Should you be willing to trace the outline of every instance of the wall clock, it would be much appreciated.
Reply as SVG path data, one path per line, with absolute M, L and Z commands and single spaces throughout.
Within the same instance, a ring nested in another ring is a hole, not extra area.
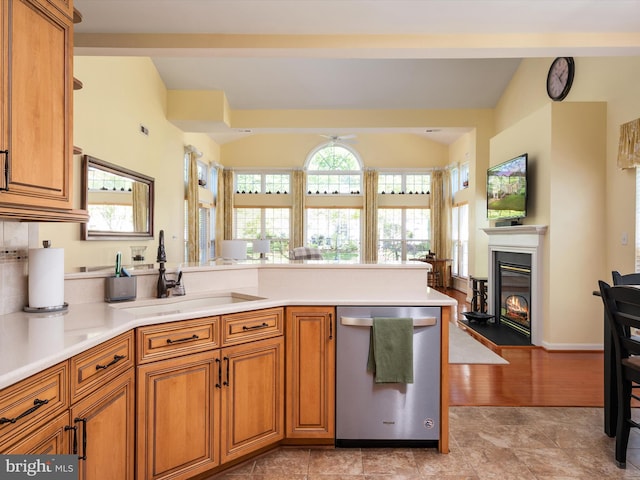
M 575 65 L 572 57 L 557 57 L 552 63 L 549 69 L 546 85 L 548 96 L 555 101 L 561 101 L 567 96 L 571 88 L 575 72 Z

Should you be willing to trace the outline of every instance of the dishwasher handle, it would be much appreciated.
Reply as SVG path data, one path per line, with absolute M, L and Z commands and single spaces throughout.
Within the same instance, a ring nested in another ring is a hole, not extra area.
M 369 317 L 348 317 L 342 316 L 340 320 L 341 324 L 346 326 L 350 326 L 369 327 L 373 326 L 373 318 Z M 418 317 L 413 319 L 413 326 L 416 327 L 433 326 L 437 324 L 437 317 Z

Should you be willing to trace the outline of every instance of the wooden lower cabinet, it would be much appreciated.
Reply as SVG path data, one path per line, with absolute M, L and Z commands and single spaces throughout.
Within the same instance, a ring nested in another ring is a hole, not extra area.
M 311 442 L 329 443 L 333 441 L 335 434 L 335 337 L 336 328 L 334 307 L 287 307 L 285 315 L 287 366 L 286 380 L 287 398 L 287 411 L 286 434 L 287 441 L 295 441 L 307 440 Z
M 134 480 L 135 450 L 135 371 L 132 367 L 119 376 L 71 406 L 70 422 L 76 427 L 78 453 L 80 457 L 79 464 L 79 480 Z
M 252 342 L 222 349 L 221 354 L 223 374 L 221 425 L 221 464 L 280 441 L 284 436 L 284 338 L 279 337 Z
M 219 350 L 183 356 L 142 365 L 137 368 L 137 455 L 137 480 L 166 479 L 186 479 L 213 468 L 219 464 L 219 420 L 220 386 L 219 376 L 222 372 L 220 368 Z

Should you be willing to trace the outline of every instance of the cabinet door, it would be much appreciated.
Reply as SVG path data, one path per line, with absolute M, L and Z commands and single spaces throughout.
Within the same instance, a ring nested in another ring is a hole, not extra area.
M 333 307 L 289 307 L 286 309 L 287 397 L 286 410 L 287 414 L 286 437 L 290 439 L 334 439 L 335 394 L 335 316 Z
M 80 480 L 111 480 L 115 479 L 134 480 L 135 424 L 135 392 L 134 387 L 135 373 L 133 367 L 115 379 L 73 405 L 71 409 L 71 420 L 77 429 Z
M 17 454 L 50 455 L 67 454 L 71 453 L 70 439 L 73 434 L 69 429 L 69 411 L 65 412 L 46 424 L 17 443 L 12 445 L 8 448 L 0 447 L 0 450 L 5 454 Z
M 137 433 L 137 480 L 166 479 L 186 479 L 219 465 L 219 412 L 220 380 L 219 351 L 211 351 L 154 362 L 138 367 L 137 376 Z
M 9 152 L 0 156 L 0 203 L 45 210 L 49 208 L 72 209 L 71 194 L 72 190 L 70 169 L 72 154 L 72 105 L 73 83 L 72 71 L 73 25 L 71 19 L 46 2 L 42 3 L 30 0 L 4 0 L 2 8 L 3 33 L 2 100 L 2 134 L 0 149 Z
M 271 339 L 263 340 L 226 348 L 222 350 L 222 358 L 223 376 L 221 430 L 221 463 L 234 459 L 281 440 L 284 435 L 284 341 L 281 336 Z

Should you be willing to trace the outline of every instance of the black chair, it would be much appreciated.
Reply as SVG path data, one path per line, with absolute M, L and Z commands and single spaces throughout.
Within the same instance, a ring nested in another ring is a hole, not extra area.
M 614 437 L 615 433 L 617 413 L 617 392 L 615 386 L 615 354 L 613 350 L 613 342 L 611 333 L 608 322 L 605 321 L 604 328 L 604 408 L 605 433 L 610 437 Z M 640 285 L 640 273 L 621 274 L 619 271 L 612 271 L 612 279 L 614 285 Z M 638 386 L 633 388 L 639 388 Z
M 617 271 L 612 271 L 613 283 L 615 285 L 640 285 L 640 273 L 634 273 L 622 275 Z
M 609 325 L 611 331 L 615 357 L 617 404 L 615 459 L 619 468 L 626 468 L 626 453 L 631 427 L 640 428 L 640 424 L 632 420 L 631 407 L 632 399 L 640 400 L 638 396 L 633 394 L 633 384 L 640 384 L 640 342 L 640 338 L 631 335 L 631 329 L 640 329 L 640 288 L 624 285 L 619 285 L 611 287 L 603 281 L 599 281 L 599 287 L 605 310 L 605 318 Z

